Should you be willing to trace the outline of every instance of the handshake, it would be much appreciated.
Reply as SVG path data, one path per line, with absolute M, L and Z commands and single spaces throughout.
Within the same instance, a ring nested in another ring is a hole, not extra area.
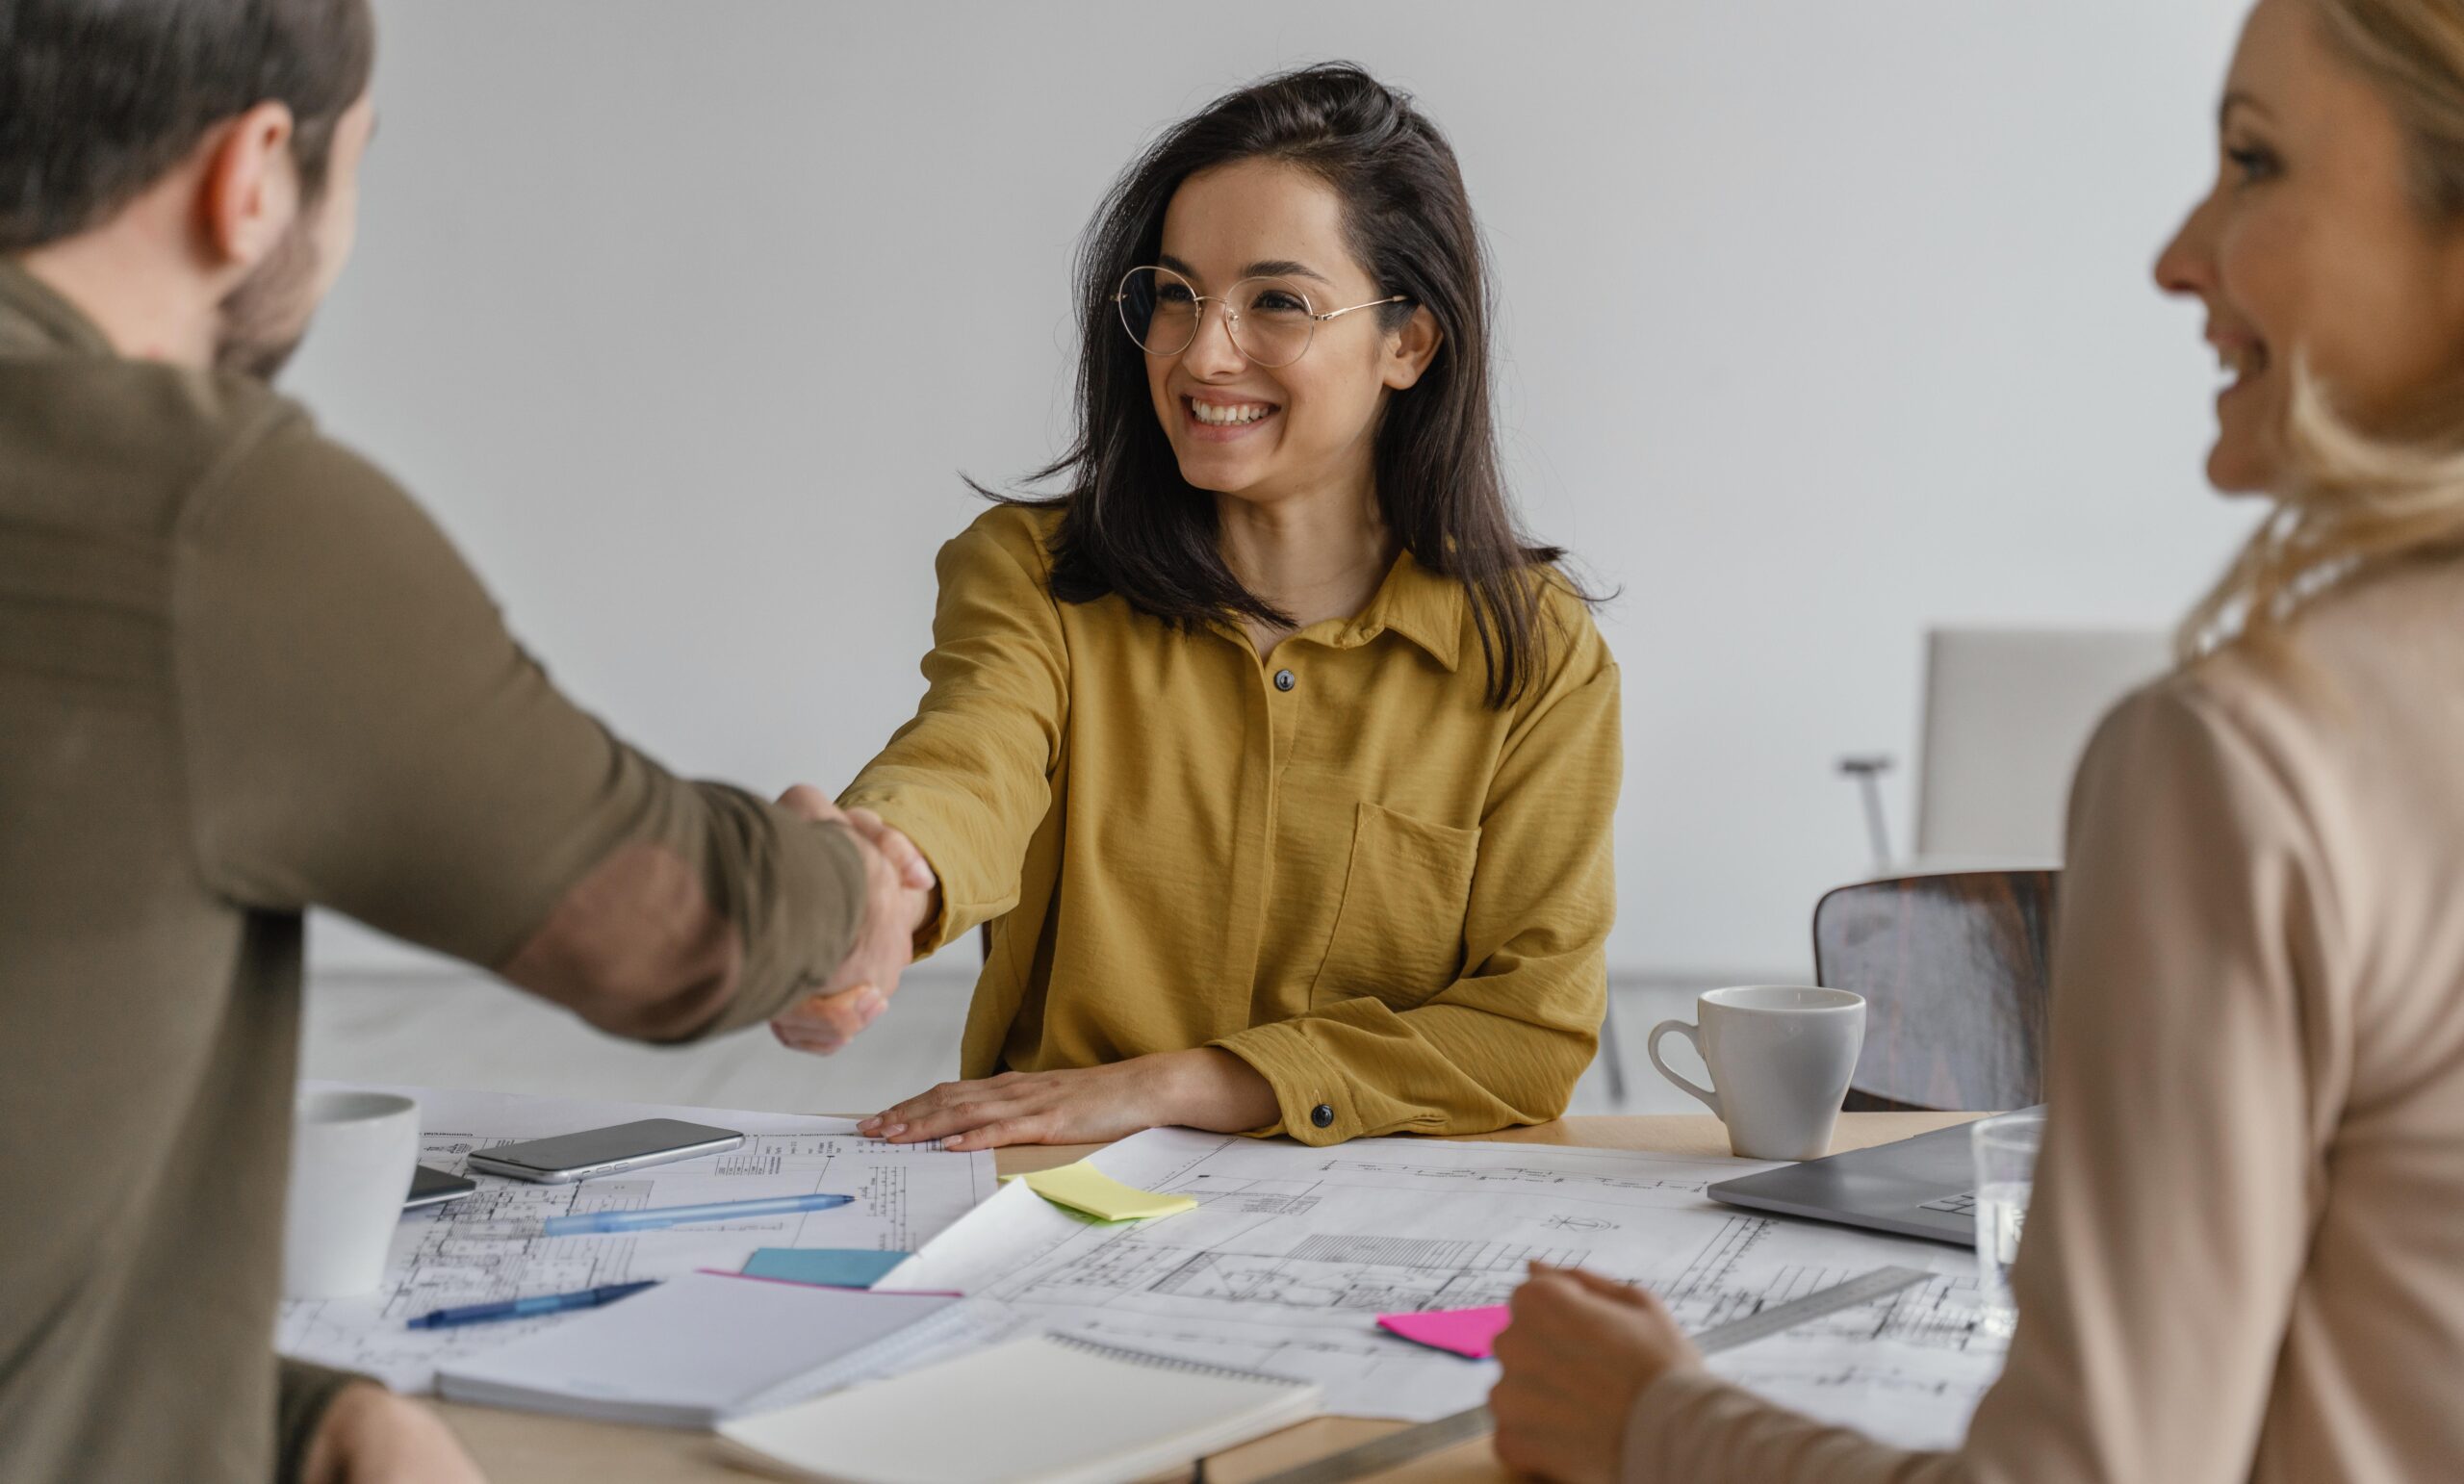
M 821 989 L 789 1007 L 770 1021 L 774 1036 L 789 1048 L 824 1056 L 841 1049 L 884 1011 L 914 952 L 916 934 L 933 916 L 939 887 L 934 873 L 912 842 L 868 809 L 840 810 L 821 790 L 798 784 L 782 795 L 778 805 L 802 819 L 842 826 L 854 839 L 866 866 L 865 907 L 855 944 Z

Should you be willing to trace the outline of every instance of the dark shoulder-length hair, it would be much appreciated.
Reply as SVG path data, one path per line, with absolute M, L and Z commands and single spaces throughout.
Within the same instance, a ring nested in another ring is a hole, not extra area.
M 1384 519 L 1419 565 L 1464 585 L 1488 669 L 1488 704 L 1503 708 L 1544 676 L 1549 656 L 1542 590 L 1551 581 L 1584 596 L 1556 567 L 1564 552 L 1525 540 L 1509 506 L 1498 456 L 1489 380 L 1489 291 L 1477 227 L 1453 152 L 1438 129 L 1400 93 L 1350 64 L 1329 63 L 1280 74 L 1226 95 L 1165 134 L 1115 182 L 1081 242 L 1076 267 L 1082 354 L 1075 390 L 1080 425 L 1070 448 L 1029 481 L 1067 480 L 1059 496 L 1019 500 L 1064 511 L 1051 544 L 1055 598 L 1080 603 L 1116 593 L 1135 609 L 1182 627 L 1235 615 L 1284 626 L 1290 619 L 1241 584 L 1219 553 L 1215 497 L 1187 483 L 1151 403 L 1143 353 L 1122 329 L 1114 297 L 1125 273 L 1157 259 L 1168 204 L 1186 178 L 1214 166 L 1259 158 L 1287 162 L 1323 179 L 1342 199 L 1348 244 L 1381 294 L 1407 296 L 1378 313 L 1390 332 L 1422 308 L 1435 318 L 1441 344 L 1418 384 L 1390 397 L 1373 447 L 1374 486 Z

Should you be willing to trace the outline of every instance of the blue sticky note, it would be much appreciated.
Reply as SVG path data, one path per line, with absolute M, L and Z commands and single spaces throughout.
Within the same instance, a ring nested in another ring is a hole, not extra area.
M 757 1249 L 741 1269 L 745 1276 L 822 1286 L 867 1290 L 905 1259 L 908 1253 L 854 1249 L 813 1249 L 766 1247 Z

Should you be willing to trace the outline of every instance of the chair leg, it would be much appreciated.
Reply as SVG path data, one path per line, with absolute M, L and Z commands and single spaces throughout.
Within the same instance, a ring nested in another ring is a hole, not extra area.
M 1887 873 L 1892 867 L 1893 857 L 1878 780 L 1880 774 L 1892 768 L 1893 760 L 1886 755 L 1844 756 L 1837 761 L 1839 771 L 1858 780 L 1876 871 Z
M 1609 1096 L 1612 1106 L 1623 1107 L 1627 1103 L 1628 1091 L 1621 1046 L 1617 1035 L 1613 985 L 1605 996 L 1597 1057 L 1605 1059 Z

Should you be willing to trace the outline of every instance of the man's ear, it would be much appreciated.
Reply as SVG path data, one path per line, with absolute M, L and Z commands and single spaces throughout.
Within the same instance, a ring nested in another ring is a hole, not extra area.
M 1430 365 L 1442 343 L 1442 333 L 1431 312 L 1424 307 L 1415 307 L 1411 316 L 1389 343 L 1383 378 L 1385 385 L 1394 390 L 1407 389 L 1415 385 Z
M 282 241 L 297 215 L 300 183 L 291 147 L 295 121 L 287 104 L 267 101 L 244 111 L 208 138 L 199 196 L 201 247 L 216 268 L 252 269 Z

